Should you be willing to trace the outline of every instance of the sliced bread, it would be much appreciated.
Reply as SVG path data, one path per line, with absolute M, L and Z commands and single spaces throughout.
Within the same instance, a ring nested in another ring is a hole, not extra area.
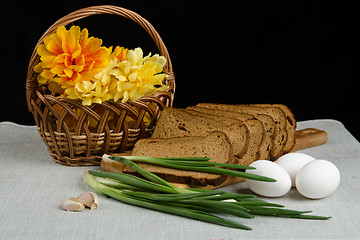
M 276 133 L 274 141 L 274 151 L 272 159 L 278 158 L 283 152 L 284 147 L 287 141 L 286 121 L 286 117 L 284 113 L 281 109 L 274 107 L 266 107 L 266 108 L 247 105 L 233 105 L 227 104 L 205 103 L 200 103 L 195 106 L 201 107 L 205 107 L 215 109 L 225 110 L 238 112 L 250 114 L 257 116 L 260 114 L 265 114 L 273 118 L 275 122 L 275 131 Z
M 257 119 L 252 115 L 238 112 L 234 112 L 223 110 L 219 110 L 201 107 L 191 106 L 186 109 L 195 111 L 199 113 L 205 113 L 215 118 L 221 117 L 232 118 L 236 119 L 240 121 L 248 127 L 250 134 L 250 138 L 254 138 L 254 135 L 260 135 L 262 139 L 258 152 L 258 159 L 266 160 L 270 159 L 271 154 L 274 143 L 273 141 L 274 133 L 274 129 L 275 123 L 271 121 L 273 119 L 265 115 L 265 119 L 261 118 Z M 269 129 L 268 125 L 272 125 Z
M 212 159 L 210 161 L 225 163 L 230 163 L 233 158 L 232 146 L 227 135 L 222 132 L 216 131 L 210 133 L 205 137 L 192 137 L 160 138 L 150 138 L 137 141 L 132 151 L 132 156 L 170 157 L 208 157 Z M 209 173 L 181 170 L 168 168 L 144 163 L 139 163 L 140 166 L 147 170 L 170 182 L 182 183 L 191 185 L 192 186 L 197 185 L 201 186 L 210 185 L 216 186 L 222 183 L 226 180 L 227 176 Z M 124 167 L 123 172 L 128 173 L 135 174 L 134 170 L 128 167 Z
M 220 131 L 225 133 L 229 138 L 233 148 L 234 155 L 237 157 L 241 157 L 246 151 L 247 145 L 248 145 L 249 133 L 247 128 L 244 124 L 236 123 L 229 126 L 225 124 L 218 121 L 201 116 L 196 116 L 192 115 L 184 110 L 176 108 L 168 107 L 163 110 L 159 118 L 152 134 L 152 138 L 166 138 L 190 136 L 205 136 L 214 131 Z
M 281 109 L 284 113 L 286 117 L 287 122 L 286 126 L 288 135 L 288 138 L 283 150 L 284 152 L 284 154 L 290 152 L 293 148 L 295 144 L 296 123 L 296 121 L 292 112 L 286 105 L 280 104 L 251 104 L 251 106 L 268 107 L 276 107 Z
M 249 140 L 248 147 L 246 151 L 243 156 L 237 159 L 237 163 L 243 165 L 248 165 L 254 161 L 260 158 L 260 148 L 264 138 L 265 132 L 261 123 L 261 122 L 255 119 L 251 119 L 244 121 L 234 118 L 222 115 L 216 114 L 213 112 L 211 113 L 197 109 L 200 111 L 193 110 L 195 109 L 190 107 L 185 110 L 193 115 L 198 116 L 202 116 L 219 121 L 227 125 L 231 125 L 235 123 L 244 124 L 248 128 L 249 132 Z

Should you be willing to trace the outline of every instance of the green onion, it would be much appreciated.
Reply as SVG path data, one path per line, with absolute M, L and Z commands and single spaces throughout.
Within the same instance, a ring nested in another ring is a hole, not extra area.
M 145 170 L 133 162 L 126 158 L 121 158 L 120 161 L 121 162 L 125 164 L 135 170 L 144 177 L 156 183 L 170 188 L 174 191 L 180 193 L 184 193 L 189 192 L 188 190 L 175 186 L 166 181 L 154 174 Z
M 234 200 L 243 199 L 247 199 L 251 198 L 251 200 L 256 199 L 256 197 L 255 195 L 245 194 L 241 194 L 225 192 L 223 194 L 219 195 L 204 197 L 202 197 L 202 199 L 213 200 L 221 200 L 236 199 Z M 197 191 L 197 189 L 194 189 L 190 188 L 187 190 Z M 214 191 L 212 190 L 206 190 L 209 191 Z M 204 190 L 206 189 L 202 189 L 200 190 Z
M 275 216 L 279 217 L 296 218 L 306 219 L 319 220 L 326 220 L 330 218 L 332 217 L 317 216 L 311 215 L 304 215 L 305 213 L 309 213 L 313 211 L 300 211 L 285 209 L 272 208 L 264 207 L 260 207 L 246 206 L 247 209 L 249 209 L 249 212 L 255 215 L 268 216 Z
M 151 159 L 156 159 L 171 160 L 178 161 L 176 160 L 185 161 L 193 161 L 202 162 L 206 161 L 211 160 L 211 158 L 205 157 L 172 157 L 158 158 L 146 156 L 121 156 L 128 159 L 132 161 L 138 160 L 142 160 L 141 159 L 145 161 Z M 110 156 L 113 157 L 119 157 L 117 156 Z
M 122 202 L 159 211 L 194 219 L 224 226 L 246 230 L 251 230 L 251 228 L 245 225 L 232 220 L 222 218 L 212 214 L 227 214 L 243 218 L 254 218 L 254 215 L 305 219 L 322 220 L 330 219 L 329 217 L 308 215 L 311 211 L 301 211 L 284 209 L 282 205 L 271 203 L 256 197 L 256 195 L 231 193 L 217 190 L 210 190 L 193 188 L 189 189 L 181 189 L 169 183 L 155 175 L 143 169 L 139 166 L 128 159 L 121 158 L 121 161 L 140 173 L 145 179 L 123 173 L 115 173 L 92 171 L 86 171 L 83 176 L 85 181 L 90 187 L 99 192 Z M 201 159 L 197 161 L 206 161 Z
M 88 173 L 90 172 L 84 172 L 84 179 L 88 184 L 91 187 L 95 190 L 101 193 L 125 203 L 155 210 L 181 216 L 203 221 L 240 229 L 247 230 L 251 230 L 252 228 L 234 221 L 221 218 L 202 211 L 176 206 L 176 207 L 169 205 L 157 203 L 136 197 L 130 197 L 123 193 L 126 191 L 109 187 L 98 182 Z
M 167 186 L 162 185 L 149 181 L 143 179 L 129 174 L 122 173 L 104 172 L 89 171 L 90 174 L 98 177 L 111 178 L 125 184 L 131 185 L 138 188 L 153 191 L 168 193 L 178 193 L 175 190 Z
M 246 207 L 244 208 L 248 208 L 250 206 L 262 206 L 279 207 L 284 207 L 283 205 L 272 203 L 267 202 L 263 201 L 238 201 L 237 204 Z
M 205 157 L 167 157 L 163 158 L 158 158 L 156 159 L 161 159 L 176 160 L 191 161 L 206 161 L 211 160 L 211 158 Z
M 136 191 L 143 191 L 146 189 L 135 187 L 135 186 L 122 183 L 119 181 L 114 179 L 108 178 L 99 177 L 93 176 L 93 178 L 100 183 L 108 186 L 120 189 L 124 189 Z
M 256 215 L 268 216 L 272 216 L 291 215 L 298 215 L 306 213 L 310 213 L 312 211 L 300 211 L 284 209 L 274 208 L 267 207 L 251 206 L 247 205 L 246 208 L 249 209 L 250 212 Z
M 304 215 L 301 214 L 297 215 L 278 215 L 278 217 L 295 218 L 302 219 L 319 220 L 327 220 L 331 218 L 331 217 L 318 216 L 314 215 Z
M 144 162 L 165 167 L 178 169 L 185 170 L 202 172 L 220 174 L 233 176 L 245 178 L 259 181 L 272 182 L 276 182 L 276 180 L 272 178 L 261 176 L 254 174 L 231 170 L 222 168 L 214 167 L 215 165 L 220 166 L 220 165 L 224 166 L 225 165 L 220 163 L 210 162 L 206 163 L 210 164 L 214 166 L 200 166 L 206 162 L 202 162 L 199 163 L 195 161 L 191 162 L 190 160 L 186 161 L 187 164 L 185 164 L 185 161 L 177 161 L 181 158 L 173 158 L 173 160 L 164 159 L 142 156 L 110 156 L 109 158 L 115 161 L 121 162 L 126 164 L 125 161 L 133 161 Z M 249 167 L 235 164 L 225 164 L 227 167 L 234 168 L 240 168 L 244 169 Z M 193 165 L 188 165 L 190 161 Z M 181 163 L 184 162 L 184 164 Z M 251 167 L 250 168 L 255 169 Z
M 212 192 L 206 192 L 198 193 L 194 192 L 194 193 L 174 194 L 161 194 L 144 192 L 134 191 L 125 191 L 124 194 L 135 197 L 139 197 L 147 199 L 153 201 L 177 201 L 181 200 L 194 198 L 204 196 L 215 195 L 220 194 L 216 191 Z
M 134 161 L 152 163 L 156 165 L 159 163 L 177 164 L 179 165 L 186 164 L 192 166 L 204 167 L 205 166 L 219 166 L 237 169 L 255 169 L 254 167 L 242 165 L 213 162 L 209 162 L 207 161 L 212 159 L 205 157 L 188 157 L 158 158 L 146 156 L 110 156 L 109 158 L 116 161 L 116 158 L 125 158 L 129 160 Z

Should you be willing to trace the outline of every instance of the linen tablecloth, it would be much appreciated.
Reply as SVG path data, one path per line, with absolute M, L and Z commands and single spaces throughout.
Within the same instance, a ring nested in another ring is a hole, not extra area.
M 230 218 L 244 223 L 252 227 L 253 231 L 247 231 L 229 228 L 180 217 L 125 204 L 101 195 L 99 208 L 95 210 L 86 209 L 82 212 L 67 212 L 60 209 L 61 202 L 72 196 L 77 196 L 83 192 L 91 190 L 82 179 L 83 172 L 88 169 L 97 169 L 101 167 L 73 167 L 63 166 L 52 161 L 45 145 L 42 141 L 35 126 L 22 126 L 7 122 L 0 122 L 0 239 L 146 239 L 184 239 L 211 240 L 260 239 L 360 239 L 360 144 L 346 129 L 342 123 L 334 120 L 311 120 L 298 123 L 298 129 L 311 127 L 327 131 L 330 140 L 324 145 L 300 151 L 309 154 L 318 159 L 325 159 L 332 162 L 339 168 L 341 175 L 341 183 L 334 195 L 318 200 L 310 200 L 303 197 L 293 188 L 286 196 L 278 198 L 263 198 L 269 201 L 285 205 L 287 208 L 301 210 L 313 210 L 313 214 L 333 217 L 326 221 L 305 220 L 257 216 L 253 219 Z M 244 193 L 251 193 L 246 187 L 245 182 L 222 188 L 226 191 Z

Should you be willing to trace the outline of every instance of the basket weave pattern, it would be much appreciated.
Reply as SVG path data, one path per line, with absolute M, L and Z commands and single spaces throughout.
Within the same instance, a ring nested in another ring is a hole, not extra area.
M 167 50 L 160 36 L 149 22 L 136 13 L 120 7 L 104 5 L 80 9 L 61 18 L 50 27 L 39 40 L 34 50 L 29 63 L 26 84 L 26 95 L 28 107 L 33 114 L 40 135 L 47 146 L 53 160 L 58 163 L 73 166 L 81 166 L 100 165 L 101 157 L 104 153 L 119 153 L 131 150 L 136 141 L 141 138 L 149 137 L 162 109 L 173 104 L 175 88 L 175 81 L 170 58 Z M 167 61 L 163 71 L 169 76 L 164 80 L 164 84 L 170 87 L 166 90 L 158 92 L 151 96 L 145 96 L 136 101 L 129 101 L 125 103 L 109 101 L 89 106 L 82 105 L 80 100 L 74 100 L 57 96 L 47 90 L 45 86 L 38 86 L 37 75 L 33 70 L 35 65 L 39 63 L 40 58 L 36 51 L 37 47 L 41 44 L 44 38 L 55 32 L 57 28 L 94 14 L 112 14 L 121 16 L 134 21 L 148 33 L 155 43 L 161 55 L 165 57 Z M 90 120 L 97 122 L 96 127 L 92 127 L 88 124 Z M 72 119 L 73 126 L 70 126 L 68 119 Z

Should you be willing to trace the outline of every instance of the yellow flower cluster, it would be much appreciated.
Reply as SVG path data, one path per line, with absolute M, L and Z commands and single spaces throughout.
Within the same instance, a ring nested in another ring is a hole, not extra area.
M 38 46 L 37 52 L 40 56 L 40 63 L 34 68 L 35 72 L 40 73 L 37 77 L 39 84 L 48 84 L 48 89 L 53 92 L 57 93 L 61 96 L 73 99 L 81 99 L 83 105 L 90 105 L 94 103 L 101 103 L 109 100 L 127 102 L 128 100 L 135 101 L 145 95 L 152 95 L 158 91 L 162 91 L 168 87 L 162 84 L 166 74 L 162 73 L 166 60 L 164 57 L 157 54 L 144 56 L 141 48 L 136 48 L 132 50 L 117 46 L 112 52 L 112 48 L 103 47 L 101 39 L 90 37 L 89 39 L 87 29 L 83 29 L 80 33 L 80 27 L 72 26 L 68 31 L 63 27 L 59 27 L 55 33 L 44 39 L 44 43 Z

